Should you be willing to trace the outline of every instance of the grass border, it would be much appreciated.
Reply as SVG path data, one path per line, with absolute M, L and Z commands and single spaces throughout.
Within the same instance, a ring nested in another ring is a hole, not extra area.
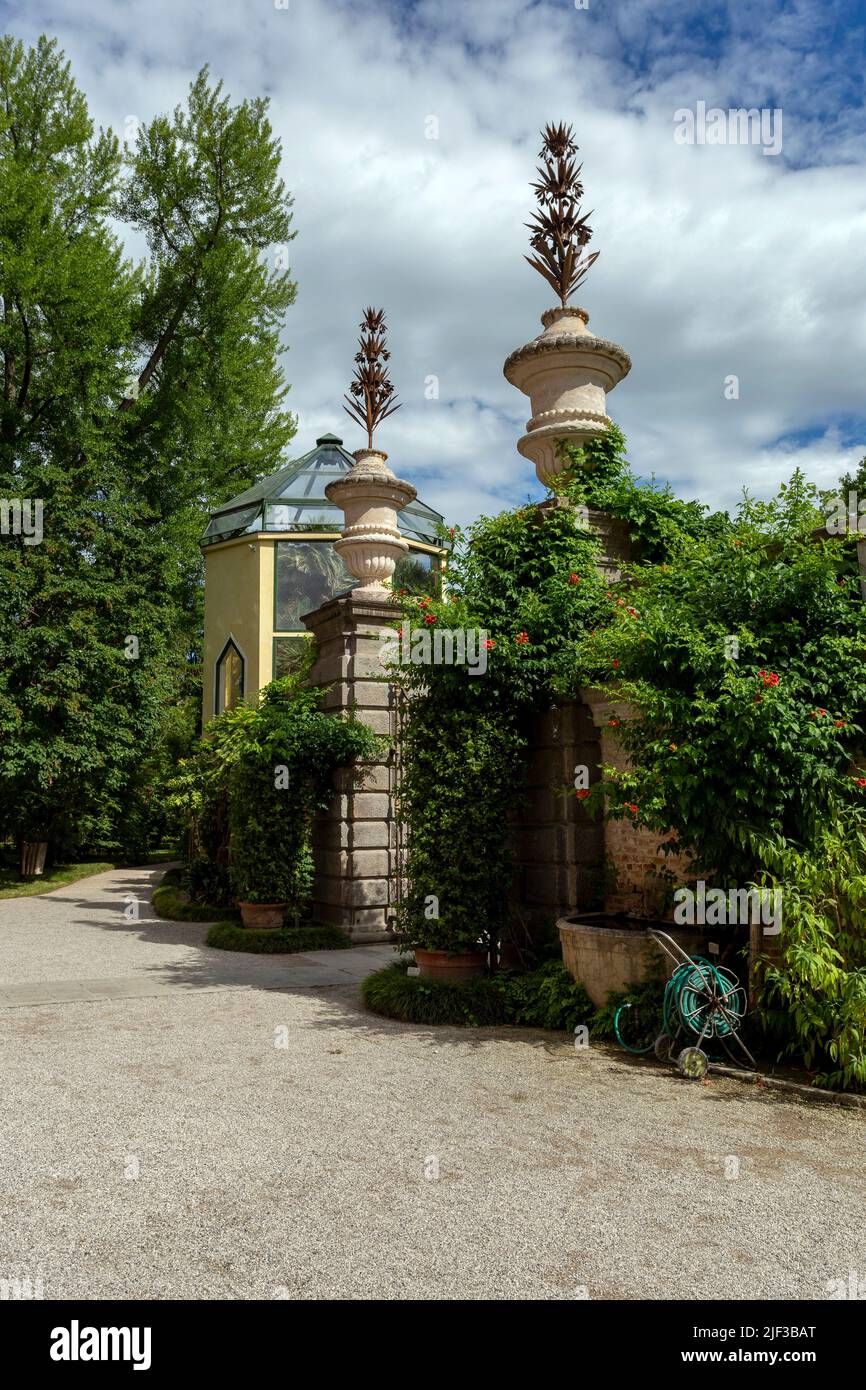
M 222 950 L 264 954 L 290 954 L 311 951 L 345 949 L 353 945 L 350 936 L 340 928 L 332 925 L 312 924 L 308 927 L 275 929 L 249 929 L 226 920 L 213 925 L 205 937 L 205 945 Z
M 47 894 L 67 886 L 73 885 L 86 879 L 116 869 L 157 867 L 163 863 L 178 858 L 175 851 L 153 851 L 144 863 L 120 859 L 116 860 L 96 861 L 54 865 L 41 875 L 18 879 L 4 887 L 0 876 L 0 901 Z M 17 874 L 17 870 L 5 865 L 6 872 Z

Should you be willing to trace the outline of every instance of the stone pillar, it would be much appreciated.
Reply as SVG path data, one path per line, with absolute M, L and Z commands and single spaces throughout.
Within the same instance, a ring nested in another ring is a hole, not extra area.
M 572 700 L 552 707 L 534 719 L 527 762 L 527 800 L 515 834 L 517 867 L 516 904 L 530 928 L 575 910 L 591 910 L 600 906 L 603 892 L 604 828 L 601 822 L 590 817 L 572 791 L 576 766 L 587 765 L 592 781 L 598 780 L 599 737 L 586 707 Z
M 399 558 L 409 549 L 397 526 L 397 513 L 417 496 L 415 487 L 395 476 L 386 464 L 387 455 L 369 447 L 355 452 L 353 469 L 325 487 L 327 497 L 344 511 L 345 525 L 334 545 L 349 573 L 359 581 L 359 586 L 302 618 L 317 642 L 317 661 L 311 673 L 311 684 L 334 687 L 325 694 L 325 708 L 336 712 L 351 711 L 378 734 L 396 736 L 396 717 L 392 688 L 383 666 L 382 651 L 389 639 L 394 640 L 401 615 L 387 587 Z M 363 765 L 364 779 L 359 787 L 354 769 L 338 774 L 338 797 L 316 828 L 313 839 L 315 868 L 314 909 L 320 920 L 339 924 L 358 942 L 392 938 L 400 883 L 395 805 L 395 757 L 393 749 L 387 761 Z
M 313 835 L 315 874 L 313 905 L 317 920 L 342 926 L 357 943 L 392 939 L 399 887 L 398 843 L 394 811 L 394 752 L 383 761 L 359 764 L 355 770 L 342 770 L 335 775 L 335 797 L 329 810 L 317 819 Z M 385 589 L 376 591 L 353 590 L 334 599 L 302 619 L 317 643 L 317 659 L 310 675 L 311 684 L 327 687 L 323 708 L 336 714 L 351 711 L 378 734 L 394 736 L 396 731 L 393 691 L 380 657 L 387 638 L 395 639 L 400 617 Z

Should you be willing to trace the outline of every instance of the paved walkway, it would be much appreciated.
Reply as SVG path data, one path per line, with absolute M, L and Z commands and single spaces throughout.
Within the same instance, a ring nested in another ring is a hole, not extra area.
M 866 1118 L 862 1113 L 783 1100 L 720 1078 L 699 1086 L 604 1047 L 577 1053 L 567 1039 L 530 1031 L 404 1028 L 361 1011 L 356 980 L 391 954 L 380 946 L 294 957 L 245 957 L 204 948 L 205 927 L 155 921 L 146 900 L 162 869 L 108 872 L 43 897 L 0 901 L 0 1279 L 41 1279 L 45 1297 L 224 1298 L 786 1298 L 825 1299 L 832 1280 L 866 1279 Z M 129 897 L 140 900 L 140 921 L 124 919 Z
M 203 946 L 208 924 L 173 923 L 157 918 L 150 907 L 150 895 L 166 871 L 164 866 L 108 871 L 42 896 L 0 901 L 0 1007 L 120 998 L 160 997 L 184 990 L 275 989 L 317 987 L 355 982 L 395 956 L 389 945 L 361 947 L 346 951 L 319 951 L 287 956 L 257 956 L 213 950 Z

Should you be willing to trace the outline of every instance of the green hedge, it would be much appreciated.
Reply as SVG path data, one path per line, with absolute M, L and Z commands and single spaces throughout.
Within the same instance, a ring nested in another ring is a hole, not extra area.
M 592 1018 L 593 1006 L 583 987 L 574 981 L 561 963 L 553 961 L 526 975 L 502 975 L 458 983 L 434 981 L 407 975 L 405 963 L 396 963 L 367 976 L 360 986 L 364 1003 L 373 1012 L 408 1023 L 471 1026 L 510 1024 L 570 1031 Z
M 154 891 L 152 898 L 153 909 L 157 916 L 167 920 L 189 922 L 239 922 L 239 915 L 236 909 L 189 902 L 188 895 L 182 887 L 182 870 L 171 870 L 164 875 L 159 885 Z
M 266 954 L 295 953 L 316 950 L 344 949 L 352 945 L 351 938 L 339 927 L 328 925 L 312 925 L 308 927 L 273 930 L 245 928 L 231 923 L 221 922 L 213 926 L 206 936 L 206 945 L 224 950 Z

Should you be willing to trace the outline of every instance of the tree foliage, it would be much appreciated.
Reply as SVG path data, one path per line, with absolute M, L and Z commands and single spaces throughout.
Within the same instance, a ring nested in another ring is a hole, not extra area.
M 43 37 L 31 50 L 6 36 L 0 40 L 0 497 L 42 504 L 44 537 L 38 544 L 19 534 L 0 537 L 0 832 L 49 839 L 56 854 L 82 846 L 118 846 L 127 825 L 140 842 L 142 769 L 194 687 L 192 665 L 201 627 L 201 563 L 197 545 L 206 509 L 275 466 L 294 429 L 277 360 L 281 319 L 295 292 L 286 272 L 269 270 L 264 254 L 269 244 L 291 239 L 289 201 L 277 174 L 279 152 L 261 99 L 232 105 L 204 70 L 192 84 L 187 105 L 144 126 L 126 159 L 111 131 L 95 132 L 84 99 L 55 43 Z M 116 218 L 148 241 L 149 259 L 141 267 L 130 264 L 114 229 Z M 139 810 L 130 818 L 128 803 L 139 796 Z
M 613 815 L 634 814 L 626 809 L 637 804 L 640 821 L 658 832 L 675 831 L 670 847 L 688 849 L 699 865 L 733 886 L 744 885 L 764 864 L 765 847 L 776 837 L 799 847 L 812 846 L 831 808 L 863 796 L 851 769 L 862 740 L 862 715 L 866 705 L 866 620 L 850 546 L 812 539 L 799 481 L 774 503 L 775 529 L 768 533 L 766 505 L 742 504 L 734 534 L 719 540 L 685 540 L 666 564 L 637 566 L 610 597 L 608 619 L 576 651 L 575 680 L 608 684 L 637 711 L 616 730 L 632 761 L 632 771 L 612 775 L 605 784 Z

